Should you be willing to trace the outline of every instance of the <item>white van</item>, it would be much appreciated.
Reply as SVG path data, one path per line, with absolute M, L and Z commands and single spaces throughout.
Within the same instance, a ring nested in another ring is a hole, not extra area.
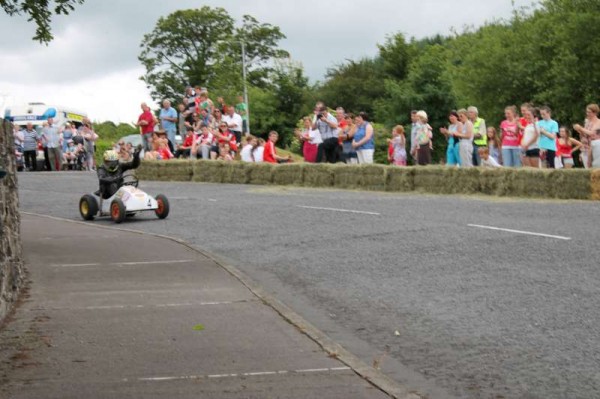
M 32 123 L 38 131 L 41 127 L 49 118 L 53 118 L 55 125 L 61 127 L 68 122 L 73 124 L 77 127 L 81 126 L 83 119 L 87 117 L 87 114 L 78 110 L 62 107 L 46 105 L 45 103 L 37 102 L 33 102 L 20 106 L 13 106 L 6 108 L 4 118 L 16 125 L 25 127 L 28 123 Z
M 5 110 L 4 119 L 9 121 L 14 125 L 24 128 L 28 123 L 32 123 L 38 134 L 41 134 L 43 125 L 49 118 L 53 118 L 55 126 L 62 127 L 67 123 L 73 124 L 78 128 L 82 125 L 84 118 L 87 118 L 87 114 L 78 110 L 70 108 L 48 105 L 41 102 L 32 102 L 25 105 L 7 107 Z M 43 170 L 43 148 L 39 145 L 37 156 L 38 170 Z

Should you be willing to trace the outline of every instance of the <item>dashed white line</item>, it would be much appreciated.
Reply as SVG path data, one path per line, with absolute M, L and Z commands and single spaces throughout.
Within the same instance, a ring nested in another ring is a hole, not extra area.
M 338 367 L 334 368 L 323 368 L 307 369 L 290 371 L 286 370 L 278 371 L 271 371 L 251 372 L 243 373 L 221 374 L 199 375 L 178 376 L 138 378 L 137 381 L 152 382 L 160 382 L 167 381 L 188 380 L 211 379 L 220 379 L 242 377 L 273 376 L 272 375 L 298 374 L 317 373 L 323 373 L 345 371 L 351 370 L 350 367 Z M 123 379 L 126 383 L 130 379 Z
M 298 209 L 299 208 L 314 210 L 319 210 L 337 212 L 346 213 L 361 214 L 368 215 L 378 216 L 382 215 L 380 213 L 363 211 L 334 208 L 317 207 L 309 206 L 305 206 L 297 205 Z
M 175 303 L 167 304 L 145 305 L 115 305 L 93 306 L 82 307 L 78 308 L 72 307 L 59 308 L 61 307 L 45 308 L 35 308 L 34 311 L 47 310 L 74 310 L 72 311 L 81 310 L 110 310 L 133 309 L 156 308 L 175 308 L 179 307 L 210 306 L 219 306 L 253 302 L 252 300 L 241 300 L 239 301 L 208 302 L 188 303 Z
M 518 234 L 535 236 L 555 239 L 568 241 L 572 239 L 569 237 L 561 236 L 539 233 L 509 229 L 496 227 L 479 225 L 473 224 L 468 224 L 469 227 L 471 227 L 490 230 L 507 232 L 512 233 Z
M 106 267 L 115 266 L 119 267 L 128 266 L 147 265 L 166 264 L 175 264 L 190 263 L 195 261 L 188 259 L 186 260 L 175 260 L 153 261 L 127 262 L 105 263 L 91 263 L 69 264 L 53 264 L 49 266 L 54 267 L 67 268 L 88 267 L 104 266 Z

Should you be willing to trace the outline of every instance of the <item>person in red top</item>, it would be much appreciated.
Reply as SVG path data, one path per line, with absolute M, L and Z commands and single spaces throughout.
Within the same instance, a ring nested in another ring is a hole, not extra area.
M 152 146 L 148 140 L 149 137 L 151 137 L 154 131 L 155 123 L 155 118 L 150 109 L 146 103 L 141 103 L 142 113 L 138 119 L 137 125 L 140 129 L 140 132 L 142 136 L 142 140 L 144 147 L 144 151 L 153 151 Z
M 275 145 L 278 139 L 278 133 L 275 131 L 271 131 L 269 134 L 268 140 L 265 145 L 264 150 L 263 157 L 263 161 L 269 163 L 282 163 L 291 161 L 291 155 L 286 158 L 278 156 L 276 152 L 276 148 Z
M 184 156 L 189 159 L 191 151 L 194 141 L 194 130 L 192 126 L 187 126 L 186 136 L 182 144 L 177 146 L 178 147 L 175 153 L 175 158 L 179 158 Z
M 238 149 L 235 136 L 231 131 L 230 133 L 228 126 L 226 122 L 221 122 L 218 130 L 214 132 L 214 137 L 210 155 L 212 160 L 215 160 L 220 154 L 219 147 L 224 144 L 228 144 L 232 152 L 237 152 Z

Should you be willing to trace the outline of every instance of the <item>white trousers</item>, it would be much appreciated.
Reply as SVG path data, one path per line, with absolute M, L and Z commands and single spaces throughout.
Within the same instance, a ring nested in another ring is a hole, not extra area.
M 371 150 L 359 150 L 357 151 L 358 161 L 359 164 L 373 164 L 374 160 L 373 161 L 374 153 L 374 149 L 369 149 Z

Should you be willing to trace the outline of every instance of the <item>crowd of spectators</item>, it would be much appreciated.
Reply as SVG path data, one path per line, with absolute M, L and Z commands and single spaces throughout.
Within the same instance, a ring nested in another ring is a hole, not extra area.
M 581 164 L 585 167 L 600 167 L 600 121 L 598 114 L 600 110 L 596 104 L 589 104 L 584 125 L 575 124 L 572 128 L 581 140 L 573 138 L 569 127 L 560 125 L 552 117 L 552 110 L 546 106 L 538 108 L 526 102 L 518 109 L 514 106 L 505 107 L 505 118 L 498 127 L 488 126 L 476 107 L 448 112 L 448 125 L 438 129 L 445 138 L 445 143 L 434 143 L 433 129 L 424 110 L 411 111 L 410 136 L 402 125 L 394 127 L 388 143 L 387 159 L 390 164 L 402 167 L 412 162 L 417 165 L 431 165 L 434 145 L 444 145 L 447 149 L 444 165 L 457 167 L 494 167 L 571 168 L 575 165 L 573 153 L 581 154 Z M 292 158 L 278 156 L 275 145 L 278 139 L 278 132 L 270 132 L 266 141 L 249 134 L 247 127 L 247 106 L 240 95 L 237 105 L 227 105 L 220 96 L 214 104 L 206 89 L 188 87 L 182 102 L 176 111 L 167 99 L 163 103 L 157 119 L 146 105 L 142 104 L 143 111 L 138 121 L 146 151 L 145 159 L 165 160 L 183 157 L 197 159 L 281 163 L 290 162 Z M 322 102 L 317 102 L 312 115 L 303 118 L 295 134 L 301 145 L 301 150 L 305 163 L 321 163 L 370 164 L 374 162 L 375 144 L 375 131 L 368 114 L 361 112 L 355 115 L 347 112 L 341 107 L 331 110 Z M 179 143 L 175 138 L 177 133 L 183 138 Z
M 14 124 L 14 134 L 15 154 L 17 158 L 17 165 L 20 170 L 37 171 L 45 170 L 50 171 L 73 170 L 95 170 L 95 162 L 94 158 L 95 146 L 98 135 L 94 132 L 91 121 L 87 117 L 83 119 L 79 127 L 72 123 L 67 123 L 62 126 L 55 125 L 53 118 L 49 118 L 40 129 L 36 129 L 32 123 L 27 123 L 24 128 Z M 43 162 L 38 162 L 38 152 L 43 154 Z

